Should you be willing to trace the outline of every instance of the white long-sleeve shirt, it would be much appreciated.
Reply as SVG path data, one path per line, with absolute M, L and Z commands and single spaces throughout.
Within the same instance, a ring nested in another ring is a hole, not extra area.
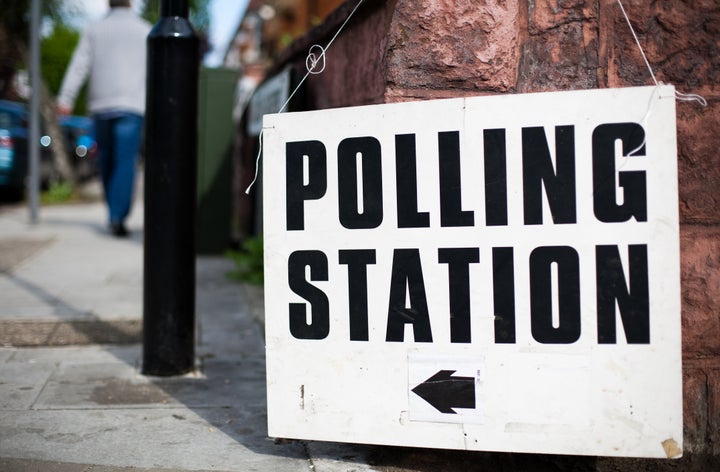
M 145 106 L 146 66 L 146 41 L 151 25 L 136 15 L 130 8 L 117 7 L 111 9 L 107 16 L 89 26 L 83 33 L 65 74 L 58 99 L 58 104 L 72 108 L 78 93 L 84 82 L 88 79 L 88 108 L 91 113 L 99 113 L 111 111 L 125 111 L 144 114 Z

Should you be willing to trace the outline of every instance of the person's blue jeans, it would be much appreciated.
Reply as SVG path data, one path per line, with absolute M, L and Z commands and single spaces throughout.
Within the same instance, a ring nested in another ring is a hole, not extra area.
M 137 114 L 125 112 L 114 112 L 99 114 L 94 116 L 96 138 L 99 152 L 99 168 L 109 214 L 110 223 L 123 223 L 131 211 L 135 180 L 135 172 L 141 140 L 143 121 L 143 117 Z

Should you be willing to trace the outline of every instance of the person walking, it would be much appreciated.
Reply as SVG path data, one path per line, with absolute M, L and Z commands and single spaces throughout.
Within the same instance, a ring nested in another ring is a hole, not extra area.
M 83 33 L 65 74 L 57 101 L 58 114 L 71 114 L 79 89 L 88 80 L 88 109 L 94 120 L 96 139 L 98 144 L 100 173 L 109 215 L 109 230 L 114 236 L 123 237 L 129 235 L 125 222 L 131 210 L 134 190 L 137 161 L 141 143 L 145 104 L 146 72 L 146 40 L 152 26 L 132 11 L 131 0 L 109 0 L 110 11 L 105 17 L 90 25 Z

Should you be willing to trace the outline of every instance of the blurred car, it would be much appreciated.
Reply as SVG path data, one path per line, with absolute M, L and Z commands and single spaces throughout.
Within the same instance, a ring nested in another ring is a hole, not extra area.
M 0 127 L 0 188 L 6 187 L 10 192 L 15 193 L 17 188 L 21 185 L 21 179 L 22 169 L 14 169 L 15 149 L 13 138 L 11 132 L 4 127 Z
M 64 134 L 68 155 L 75 170 L 77 178 L 81 180 L 86 180 L 98 174 L 97 161 L 98 147 L 95 138 L 93 121 L 90 117 L 69 115 L 59 117 L 59 124 Z
M 28 134 L 27 113 L 25 107 L 21 104 L 0 99 L 0 189 L 4 189 L 14 198 L 20 198 L 23 194 L 28 167 L 27 148 Z
M 29 153 L 28 149 L 29 129 L 27 108 L 24 104 L 0 99 L 0 190 L 4 190 L 15 198 L 22 198 L 29 170 Z M 79 180 L 85 180 L 96 175 L 97 146 L 94 136 L 93 122 L 90 118 L 77 116 L 59 117 L 59 124 L 65 138 L 67 154 Z M 45 189 L 59 174 L 54 163 L 52 151 L 55 144 L 47 133 L 41 132 L 40 145 L 40 183 Z

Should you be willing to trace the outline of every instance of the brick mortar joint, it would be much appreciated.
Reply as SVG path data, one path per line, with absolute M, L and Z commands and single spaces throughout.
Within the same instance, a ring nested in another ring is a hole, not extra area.
M 682 361 L 683 369 L 687 368 L 700 369 L 720 369 L 720 355 L 718 356 L 696 357 L 683 357 Z

